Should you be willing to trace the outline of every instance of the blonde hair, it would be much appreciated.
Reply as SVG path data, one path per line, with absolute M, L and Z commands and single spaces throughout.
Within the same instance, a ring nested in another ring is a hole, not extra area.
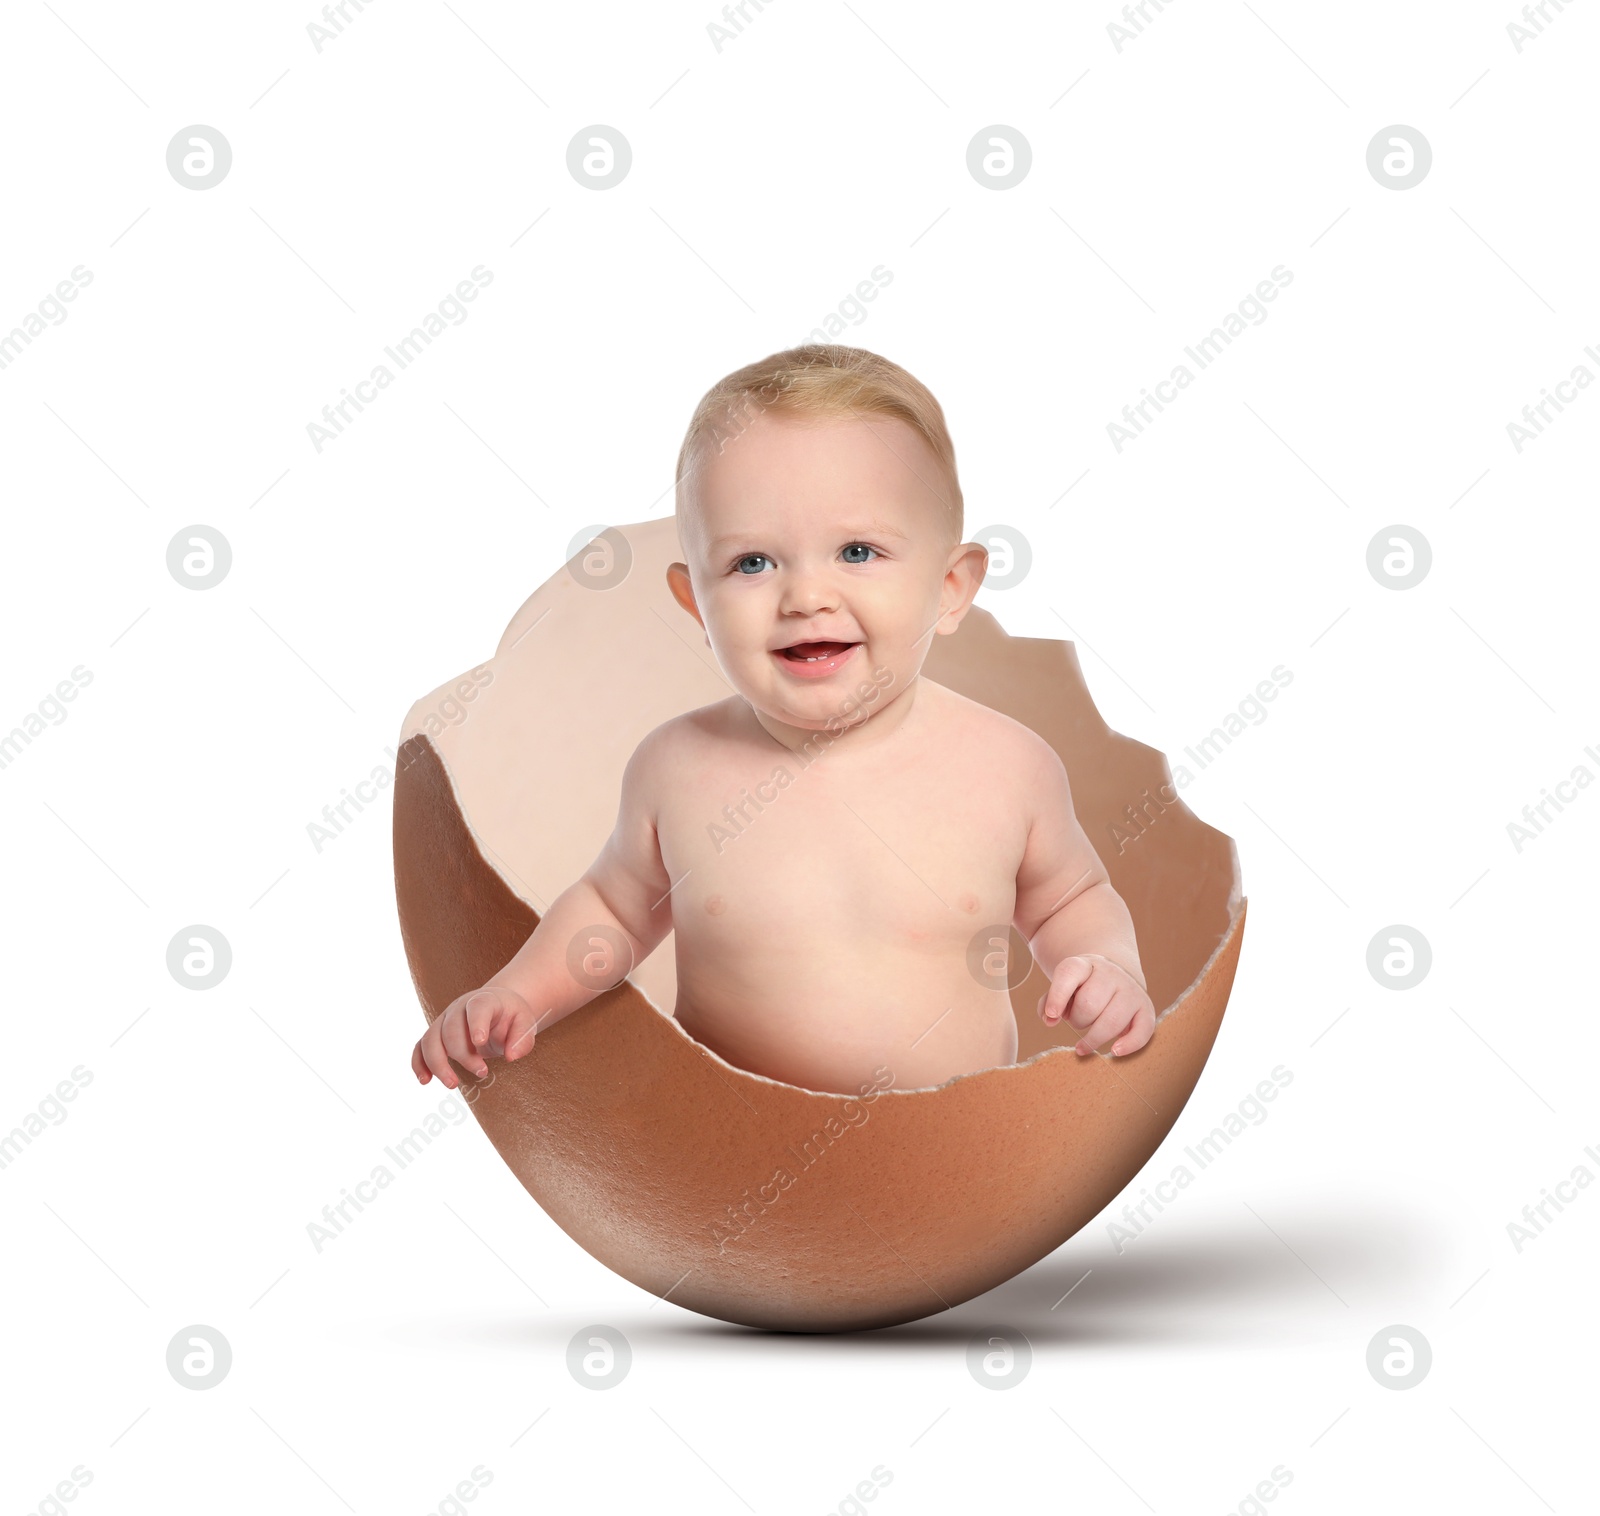
M 940 404 L 930 390 L 900 365 L 867 350 L 835 344 L 809 343 L 778 352 L 726 375 L 701 397 L 691 419 L 678 457 L 676 509 L 681 523 L 687 483 L 710 449 L 718 453 L 765 410 L 791 416 L 825 418 L 888 416 L 904 422 L 925 441 L 939 463 L 945 478 L 922 481 L 945 502 L 952 543 L 962 540 L 964 509 L 953 446 Z

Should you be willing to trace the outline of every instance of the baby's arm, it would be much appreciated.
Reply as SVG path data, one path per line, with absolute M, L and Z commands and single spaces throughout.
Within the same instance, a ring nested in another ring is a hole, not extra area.
M 621 979 L 659 944 L 672 925 L 669 880 L 659 852 L 655 822 L 663 728 L 657 728 L 639 744 L 624 770 L 615 829 L 585 874 L 556 897 L 518 953 L 480 988 L 458 997 L 432 1024 L 413 1050 L 412 1068 L 423 1085 L 435 1074 L 451 1089 L 459 1083 L 451 1059 L 481 1079 L 487 1074 L 486 1056 L 522 1057 L 532 1047 L 535 1033 L 576 1010 Z M 622 963 L 602 934 L 621 934 L 631 957 Z M 587 984 L 572 976 L 568 954 L 590 965 Z
M 1155 1011 L 1146 990 L 1131 917 L 1075 814 L 1066 772 L 1057 754 L 1040 740 L 1026 745 L 1032 756 L 1026 792 L 1031 798 L 1030 827 L 1016 886 L 1015 923 L 1052 983 L 1039 1008 L 1046 1023 L 1054 1024 L 1064 1017 L 1082 1033 L 1076 1046 L 1080 1055 L 1092 1052 L 1114 1037 L 1113 1054 L 1131 1053 L 1148 1041 L 1155 1027 Z

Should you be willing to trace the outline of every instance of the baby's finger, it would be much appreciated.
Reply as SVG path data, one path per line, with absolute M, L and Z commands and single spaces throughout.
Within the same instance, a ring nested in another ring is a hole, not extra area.
M 1067 1005 L 1079 988 L 1091 976 L 1093 965 L 1087 958 L 1079 956 L 1062 959 L 1053 972 L 1049 988 L 1041 1003 L 1040 1012 L 1046 1024 L 1053 1025 L 1059 1022 L 1066 1012 Z
M 538 1025 L 543 1018 L 535 1015 L 525 1004 L 503 1019 L 505 1025 L 498 1029 L 504 1048 L 504 1055 L 507 1061 L 513 1061 L 525 1055 L 532 1050 Z
M 440 1015 L 431 1025 L 419 1044 L 426 1066 L 448 1088 L 454 1089 L 460 1083 L 442 1043 L 441 1030 L 445 1017 Z
M 502 997 L 493 991 L 482 989 L 466 996 L 463 1001 L 462 1012 L 473 1049 L 482 1049 L 490 1039 L 493 1024 L 500 1013 Z
M 411 1058 L 411 1065 L 419 1083 L 426 1084 L 432 1076 L 423 1054 L 421 1038 L 414 1046 Z
M 1111 1001 L 1081 1034 L 1075 1046 L 1077 1053 L 1084 1055 L 1097 1051 L 1102 1045 L 1121 1034 L 1133 1019 L 1133 1007 L 1124 994 L 1114 994 Z
M 1153 1034 L 1156 1019 L 1153 1006 L 1146 1000 L 1136 1012 L 1132 1021 L 1125 1032 L 1114 1044 L 1111 1051 L 1116 1056 L 1122 1056 L 1137 1050 L 1148 1042 Z
M 1115 977 L 1104 973 L 1094 973 L 1081 985 L 1073 997 L 1067 1011 L 1067 1019 L 1072 1026 L 1082 1029 L 1096 1022 L 1118 994 L 1120 987 Z
M 441 1018 L 443 1024 L 442 1040 L 445 1051 L 460 1065 L 481 1078 L 487 1074 L 487 1065 L 481 1054 L 470 1043 L 466 1015 L 463 1009 L 454 1007 Z

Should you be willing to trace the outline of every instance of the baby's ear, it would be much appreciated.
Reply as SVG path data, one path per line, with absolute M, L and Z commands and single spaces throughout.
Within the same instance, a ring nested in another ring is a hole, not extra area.
M 961 543 L 951 549 L 941 598 L 943 613 L 939 627 L 941 633 L 953 633 L 971 605 L 987 573 L 989 553 L 983 543 Z
M 704 623 L 694 597 L 689 571 L 685 563 L 676 562 L 668 565 L 666 575 L 669 588 L 675 600 L 703 627 Z

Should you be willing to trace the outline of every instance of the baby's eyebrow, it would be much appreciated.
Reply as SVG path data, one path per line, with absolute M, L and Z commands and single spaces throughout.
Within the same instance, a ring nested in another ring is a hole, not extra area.
M 840 542 L 845 543 L 872 537 L 897 539 L 903 541 L 911 541 L 910 535 L 885 521 L 863 524 L 852 524 L 840 528 Z M 712 540 L 707 551 L 710 556 L 715 557 L 735 546 L 755 542 L 755 535 L 748 533 L 722 535 Z M 749 552 L 763 551 L 752 546 Z

